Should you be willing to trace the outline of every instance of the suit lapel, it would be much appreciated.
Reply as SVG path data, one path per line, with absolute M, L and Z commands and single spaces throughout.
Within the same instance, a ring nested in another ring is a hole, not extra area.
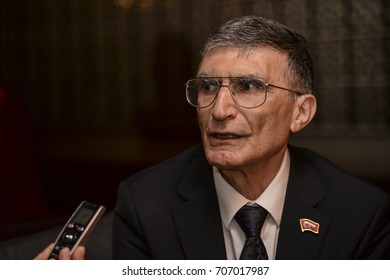
M 316 205 L 325 198 L 319 173 L 308 160 L 299 155 L 294 149 L 290 147 L 291 163 L 291 168 L 278 240 L 276 259 L 315 259 L 319 258 L 321 247 L 331 222 L 329 217 L 317 209 Z M 212 169 L 207 163 L 202 153 L 202 157 L 197 157 L 189 167 L 187 174 L 183 174 L 183 179 L 177 191 L 182 201 L 172 209 L 172 215 L 186 259 L 226 259 L 226 253 L 219 207 L 212 174 Z M 308 231 L 302 232 L 299 221 L 304 218 L 320 224 L 318 234 Z
M 189 172 L 183 176 L 183 180 L 178 189 L 178 193 L 184 201 L 172 210 L 172 214 L 183 250 L 187 259 L 226 259 L 226 254 L 220 214 L 217 197 L 213 180 L 212 170 L 202 154 L 201 159 L 195 159 L 193 164 L 188 168 Z
M 317 170 L 305 159 L 294 151 L 294 149 L 290 148 L 291 162 L 291 168 L 280 229 L 277 248 L 276 259 L 318 259 L 323 241 L 330 223 L 330 218 L 315 208 L 318 203 L 325 198 L 322 188 L 322 184 Z M 308 231 L 302 231 L 300 219 L 308 219 L 319 224 L 319 232 L 315 233 Z

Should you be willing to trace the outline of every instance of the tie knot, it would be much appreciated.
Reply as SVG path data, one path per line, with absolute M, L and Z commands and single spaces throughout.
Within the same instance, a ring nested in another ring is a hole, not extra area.
M 261 229 L 266 218 L 268 213 L 264 208 L 257 204 L 251 206 L 244 205 L 235 215 L 235 219 L 243 231 L 246 237 L 252 237 L 259 236 Z

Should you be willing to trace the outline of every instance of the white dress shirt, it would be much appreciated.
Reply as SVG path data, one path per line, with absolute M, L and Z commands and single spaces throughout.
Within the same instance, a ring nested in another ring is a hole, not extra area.
M 248 200 L 232 187 L 222 176 L 218 168 L 213 167 L 213 173 L 223 225 L 223 230 L 227 256 L 227 260 L 239 259 L 245 240 L 245 235 L 237 223 L 234 219 L 235 214 L 240 208 L 246 204 L 250 204 L 257 203 L 268 211 L 268 215 L 261 230 L 261 237 L 267 250 L 269 260 L 275 259 L 279 231 L 280 225 L 290 168 L 290 158 L 288 150 L 286 149 L 280 169 L 270 184 L 262 194 L 254 201 Z

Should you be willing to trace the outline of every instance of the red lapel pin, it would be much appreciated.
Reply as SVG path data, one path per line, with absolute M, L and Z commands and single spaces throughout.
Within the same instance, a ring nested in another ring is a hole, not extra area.
M 318 234 L 319 232 L 320 224 L 311 220 L 306 218 L 302 218 L 301 220 L 300 218 L 300 224 L 301 230 L 302 232 L 309 231 L 314 232 L 312 233 Z

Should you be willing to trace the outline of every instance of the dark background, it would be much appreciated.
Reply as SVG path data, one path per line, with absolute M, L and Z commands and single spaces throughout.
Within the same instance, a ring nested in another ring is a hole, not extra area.
M 196 71 L 201 47 L 208 34 L 218 25 L 233 17 L 251 14 L 272 18 L 288 25 L 305 36 L 310 43 L 315 63 L 316 87 L 319 109 L 313 123 L 303 132 L 293 137 L 292 143 L 309 147 L 329 158 L 353 174 L 370 181 L 390 192 L 390 35 L 390 5 L 388 0 L 245 0 L 22 0 L 0 0 L 0 239 L 15 237 L 62 223 L 83 199 L 105 204 L 109 209 L 114 208 L 118 183 L 138 170 L 159 162 L 199 141 L 195 112 L 186 102 L 183 85 Z

